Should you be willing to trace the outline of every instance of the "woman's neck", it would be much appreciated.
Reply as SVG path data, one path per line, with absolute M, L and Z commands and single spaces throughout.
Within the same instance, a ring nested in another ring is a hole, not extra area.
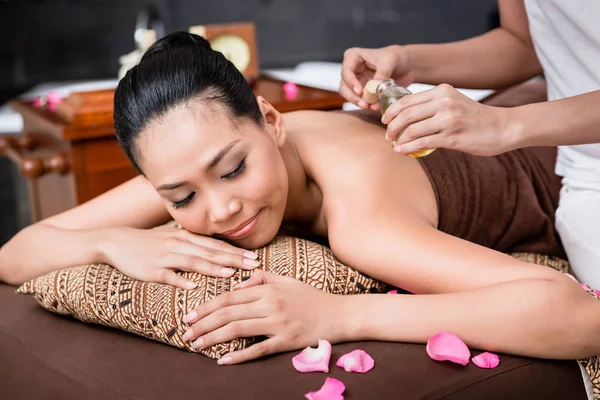
M 314 226 L 319 222 L 322 216 L 322 208 L 323 200 L 321 190 L 310 177 L 306 169 L 300 154 L 294 143 L 294 135 L 288 132 L 286 141 L 281 150 L 282 157 L 286 167 L 288 175 L 288 195 L 286 208 L 283 223 L 284 227 L 290 225 L 313 231 Z

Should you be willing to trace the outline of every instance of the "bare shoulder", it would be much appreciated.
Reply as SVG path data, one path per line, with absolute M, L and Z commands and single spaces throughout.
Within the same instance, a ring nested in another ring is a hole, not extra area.
M 150 228 L 169 221 L 169 214 L 161 198 L 151 185 L 143 177 L 138 176 L 83 204 L 44 220 L 41 222 L 64 229 L 97 229 L 115 226 L 125 226 L 137 228 Z
M 336 235 L 335 227 L 340 226 L 341 235 L 351 234 L 344 225 L 357 220 L 368 221 L 381 217 L 385 219 L 396 218 L 402 220 L 404 215 L 415 216 L 430 225 L 437 226 L 437 204 L 431 183 L 417 160 L 411 157 L 397 155 L 385 139 L 385 130 L 380 126 L 344 113 L 325 112 L 325 113 L 304 112 L 296 114 L 289 124 L 292 138 L 297 147 L 308 174 L 317 184 L 323 194 L 323 204 L 329 235 Z M 340 225 L 334 222 L 340 220 Z

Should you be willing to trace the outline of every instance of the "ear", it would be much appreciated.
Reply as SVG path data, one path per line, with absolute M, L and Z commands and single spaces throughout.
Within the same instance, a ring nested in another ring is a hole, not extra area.
M 278 111 L 267 101 L 261 96 L 257 96 L 257 102 L 265 123 L 265 128 L 273 138 L 278 146 L 281 147 L 285 143 L 286 137 L 286 130 L 282 114 Z

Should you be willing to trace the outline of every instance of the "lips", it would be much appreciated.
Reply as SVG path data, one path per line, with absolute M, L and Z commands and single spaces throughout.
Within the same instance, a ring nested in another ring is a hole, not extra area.
M 222 233 L 222 236 L 232 239 L 238 239 L 245 236 L 250 233 L 256 224 L 259 216 L 260 212 L 255 215 L 255 216 L 239 225 L 238 227 L 232 230 Z

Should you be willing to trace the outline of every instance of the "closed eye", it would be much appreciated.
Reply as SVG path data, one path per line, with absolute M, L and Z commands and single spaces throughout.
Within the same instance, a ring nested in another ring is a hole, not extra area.
M 244 172 L 244 171 L 246 167 L 245 158 L 241 160 L 241 161 L 233 171 L 221 177 L 223 179 L 229 180 L 234 178 Z
M 193 192 L 185 198 L 181 200 L 172 202 L 172 205 L 174 209 L 178 209 L 182 208 L 186 206 L 191 202 L 195 195 L 195 192 Z

